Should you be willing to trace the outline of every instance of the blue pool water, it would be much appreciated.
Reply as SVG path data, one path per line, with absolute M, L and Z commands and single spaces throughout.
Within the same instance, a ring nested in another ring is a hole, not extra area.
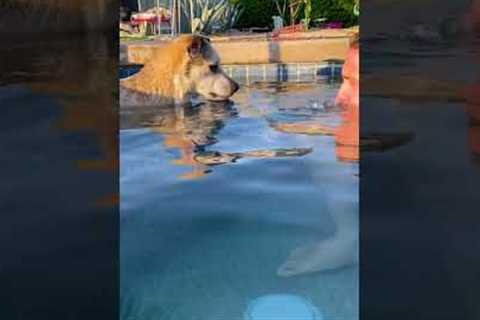
M 230 104 L 204 104 L 193 107 L 122 109 L 120 115 L 120 207 L 121 241 L 120 245 L 121 283 L 121 319 L 201 320 L 278 320 L 273 312 L 275 300 L 264 300 L 270 296 L 284 297 L 278 308 L 286 308 L 285 297 L 292 297 L 290 311 L 300 310 L 295 320 L 358 319 L 358 266 L 355 262 L 358 228 L 358 163 L 341 161 L 337 158 L 335 139 L 331 136 L 295 134 L 278 131 L 274 124 L 307 121 L 335 125 L 341 122 L 339 110 L 328 106 L 338 90 L 338 82 L 323 81 L 312 83 L 273 83 L 243 87 L 233 98 Z M 300 150 L 292 148 L 312 148 L 310 153 L 287 157 L 274 157 L 268 151 L 275 149 Z M 324 267 L 344 258 L 351 262 L 323 271 Z M 282 276 L 286 261 L 289 270 L 297 270 L 296 275 Z M 251 311 L 258 301 L 268 301 L 267 306 Z M 209 166 L 212 153 L 221 160 Z M 251 150 L 260 151 L 263 157 L 244 153 Z M 237 160 L 229 158 L 232 154 L 241 155 Z

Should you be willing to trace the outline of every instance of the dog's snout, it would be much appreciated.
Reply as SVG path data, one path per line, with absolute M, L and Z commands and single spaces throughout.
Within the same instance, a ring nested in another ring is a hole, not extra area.
M 232 81 L 232 89 L 233 93 L 236 93 L 239 89 L 240 87 L 236 82 Z

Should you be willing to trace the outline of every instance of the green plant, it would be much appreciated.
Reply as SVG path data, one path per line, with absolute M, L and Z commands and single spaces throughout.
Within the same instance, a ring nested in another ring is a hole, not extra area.
M 288 2 L 290 17 L 290 24 L 293 25 L 295 24 L 300 14 L 302 6 L 303 6 L 304 0 L 290 0 Z
M 273 0 L 272 2 L 274 5 L 274 9 L 276 9 L 276 13 L 271 13 L 270 18 L 275 15 L 282 17 L 284 24 L 295 24 L 295 23 L 301 15 L 301 10 L 307 2 L 311 2 L 311 0 Z M 268 24 L 270 26 L 270 19 Z
M 298 6 L 298 12 L 293 11 L 293 21 L 297 22 L 301 20 L 309 27 L 315 19 L 324 18 L 328 21 L 337 21 L 341 22 L 347 27 L 358 24 L 358 18 L 359 0 L 301 0 L 300 6 Z M 289 9 L 288 4 L 294 2 L 289 0 L 234 0 L 241 4 L 244 10 L 235 27 L 241 28 L 260 27 L 271 27 L 273 24 L 272 16 L 281 16 L 286 24 L 292 23 L 292 13 Z
M 311 23 L 312 17 L 312 0 L 304 0 L 304 17 L 303 21 L 306 29 L 308 29 Z
M 326 18 L 327 21 L 338 21 L 343 23 L 343 25 L 347 27 L 358 24 L 358 15 L 355 15 L 355 4 L 360 1 L 355 0 L 313 0 L 312 3 L 312 15 L 313 19 L 320 18 Z
M 287 21 L 287 13 L 288 1 L 284 0 L 275 0 L 274 2 L 279 16 L 282 17 L 283 21 L 283 23 L 286 23 Z
M 182 0 L 181 5 L 183 12 L 189 19 L 192 33 L 203 33 L 208 34 L 213 32 L 217 27 L 219 32 L 233 27 L 241 13 L 240 5 L 238 2 L 229 0 Z
M 354 15 L 358 17 L 360 14 L 360 0 L 356 0 L 354 6 L 353 11 Z
M 264 27 L 271 27 L 273 23 L 272 17 L 278 15 L 277 8 L 274 0 L 239 0 L 240 4 L 242 5 L 243 11 L 237 22 L 236 27 L 239 28 Z

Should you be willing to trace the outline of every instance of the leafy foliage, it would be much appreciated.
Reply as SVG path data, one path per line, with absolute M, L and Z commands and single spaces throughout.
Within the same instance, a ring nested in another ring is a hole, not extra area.
M 233 27 L 241 13 L 240 4 L 236 2 L 228 0 L 218 0 L 214 1 L 210 0 L 182 0 L 181 3 L 182 9 L 185 15 L 190 19 L 191 29 L 191 33 L 204 33 L 208 34 L 217 31 L 224 31 Z
M 354 11 L 356 0 L 314 0 L 312 4 L 312 8 L 314 19 L 323 17 L 327 19 L 327 21 L 337 21 L 342 22 L 346 26 L 350 26 L 358 24 L 358 17 L 359 16 L 355 15 L 355 9 Z
M 272 16 L 278 15 L 275 3 L 273 0 L 239 0 L 239 2 L 243 8 L 243 13 L 240 17 L 236 25 L 237 28 L 264 27 L 272 26 L 273 24 Z
M 338 21 L 343 23 L 346 27 L 358 24 L 358 14 L 355 13 L 359 6 L 359 0 L 303 0 L 302 10 L 298 10 L 298 14 L 294 19 L 296 23 L 303 21 L 309 24 L 316 19 L 325 18 L 329 21 Z M 261 27 L 271 27 L 273 23 L 272 16 L 279 15 L 283 17 L 285 23 L 290 23 L 291 18 L 289 9 L 284 9 L 290 0 L 230 0 L 241 5 L 244 10 L 236 25 L 238 28 Z
M 304 19 L 303 19 L 306 29 L 308 29 L 311 23 L 312 17 L 312 0 L 304 0 L 304 6 L 305 4 L 304 11 Z

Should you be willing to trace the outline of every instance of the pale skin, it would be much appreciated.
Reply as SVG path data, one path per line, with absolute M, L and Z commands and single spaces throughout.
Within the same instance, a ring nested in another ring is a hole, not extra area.
M 352 212 L 356 202 L 350 199 L 334 205 L 329 204 L 329 208 L 337 229 L 333 236 L 320 242 L 295 248 L 277 270 L 277 276 L 288 277 L 318 272 L 333 270 L 353 265 L 358 262 L 358 222 Z M 337 157 L 344 161 L 358 161 L 359 139 L 359 123 L 358 119 L 359 107 L 359 48 L 351 47 L 348 53 L 345 64 L 342 69 L 343 82 L 335 100 L 336 104 L 344 109 L 342 116 L 343 123 L 337 128 L 326 127 L 316 123 L 304 123 L 288 124 L 281 126 L 279 130 L 298 133 L 335 135 L 337 145 Z
M 290 123 L 282 123 L 273 125 L 274 128 L 283 132 L 300 134 L 321 135 L 330 135 L 335 136 L 337 146 L 336 149 L 338 159 L 342 161 L 359 161 L 359 49 L 356 47 L 351 47 L 348 52 L 342 71 L 343 81 L 335 100 L 335 104 L 343 109 L 342 116 L 342 122 L 340 126 L 336 127 L 325 126 L 316 122 L 310 121 Z

